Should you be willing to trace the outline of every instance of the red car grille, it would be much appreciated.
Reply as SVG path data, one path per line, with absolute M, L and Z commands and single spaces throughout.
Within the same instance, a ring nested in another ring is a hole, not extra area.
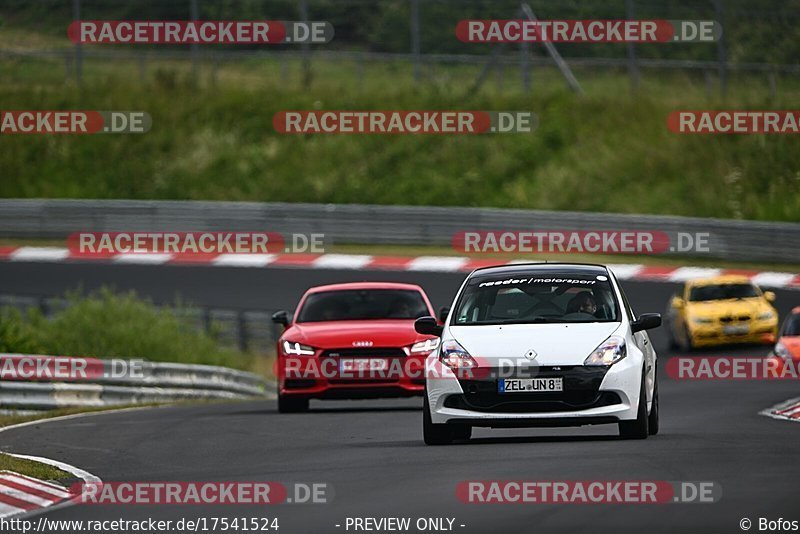
M 348 348 L 346 349 L 333 349 L 327 350 L 322 353 L 322 357 L 335 357 L 358 358 L 383 358 L 406 357 L 405 351 L 400 348 Z
M 389 360 L 388 366 L 392 367 L 392 362 L 398 359 L 406 360 L 406 354 L 404 350 L 400 348 L 348 348 L 344 349 L 333 349 L 327 350 L 322 353 L 321 358 L 341 359 L 346 358 L 359 359 L 376 358 Z M 388 371 L 383 374 L 377 373 L 368 377 L 355 378 L 349 377 L 335 377 L 327 379 L 331 383 L 340 384 L 393 383 L 397 382 L 399 378 L 396 373 L 391 373 Z

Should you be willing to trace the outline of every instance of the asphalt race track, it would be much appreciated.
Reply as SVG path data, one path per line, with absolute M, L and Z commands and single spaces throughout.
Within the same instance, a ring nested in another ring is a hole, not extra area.
M 2 450 L 59 459 L 89 471 L 106 481 L 263 481 L 325 483 L 333 489 L 333 501 L 326 504 L 285 504 L 268 507 L 226 506 L 75 506 L 46 513 L 49 519 L 171 519 L 207 517 L 279 517 L 281 534 L 345 532 L 346 517 L 455 517 L 455 533 L 583 531 L 741 532 L 739 521 L 746 516 L 758 532 L 758 518 L 800 520 L 796 482 L 800 478 L 799 425 L 758 415 L 758 411 L 798 395 L 797 382 L 719 381 L 677 382 L 660 373 L 661 434 L 645 441 L 619 441 L 615 425 L 569 429 L 475 430 L 472 442 L 445 447 L 426 447 L 421 440 L 421 399 L 313 403 L 310 414 L 277 415 L 273 401 L 173 407 L 99 415 L 31 426 L 0 433 Z M 86 290 L 109 284 L 169 303 L 177 296 L 197 304 L 238 309 L 292 309 L 306 287 L 323 283 L 357 280 L 413 281 L 422 284 L 437 307 L 447 303 L 465 275 L 453 273 L 374 272 L 267 268 L 263 269 L 205 267 L 22 263 L 0 262 L 0 293 L 51 296 L 80 285 Z M 722 486 L 722 500 L 712 504 L 605 505 L 463 504 L 456 497 L 456 485 L 463 480 L 633 480 L 712 481 Z M 662 283 L 628 282 L 623 284 L 636 312 L 663 312 L 674 286 Z M 777 304 L 782 316 L 800 301 L 800 291 L 777 290 Z M 726 355 L 765 355 L 766 347 L 737 347 L 700 353 Z M 662 366 L 671 355 L 662 330 L 651 333 Z

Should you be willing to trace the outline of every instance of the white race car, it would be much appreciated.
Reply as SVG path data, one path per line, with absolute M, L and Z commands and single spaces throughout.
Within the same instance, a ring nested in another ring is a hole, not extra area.
M 577 426 L 591 424 L 618 423 L 621 438 L 644 439 L 659 432 L 656 354 L 646 331 L 661 325 L 660 314 L 646 314 L 636 317 L 611 270 L 601 265 L 538 263 L 491 267 L 473 271 L 462 284 L 443 327 L 432 317 L 419 318 L 414 325 L 419 333 L 441 336 L 440 346 L 427 359 L 423 420 L 424 442 L 431 445 L 469 439 L 473 427 Z

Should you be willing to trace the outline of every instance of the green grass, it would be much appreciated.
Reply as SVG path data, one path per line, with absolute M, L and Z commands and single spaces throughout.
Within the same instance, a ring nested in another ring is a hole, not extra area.
M 780 79 L 777 100 L 770 100 L 765 78 L 732 74 L 727 101 L 707 95 L 703 76 L 645 71 L 640 93 L 632 98 L 624 72 L 576 69 L 587 95 L 581 98 L 567 91 L 564 82 L 552 68 L 533 69 L 533 93 L 521 93 L 518 71 L 506 68 L 503 87 L 496 86 L 494 73 L 479 92 L 468 90 L 480 67 L 471 66 L 436 66 L 419 86 L 413 85 L 410 66 L 400 63 L 366 64 L 361 78 L 356 63 L 315 60 L 311 87 L 302 88 L 300 63 L 250 59 L 227 62 L 214 69 L 206 63 L 195 81 L 185 61 L 150 61 L 141 80 L 137 61 L 86 60 L 83 87 L 64 81 L 64 65 L 56 60 L 12 59 L 0 63 L 0 98 L 5 109 L 60 109 L 147 110 L 154 120 L 151 132 L 141 135 L 51 136 L 4 136 L 0 145 L 0 197 L 186 199 L 477 206 L 681 215 L 789 221 L 800 221 L 800 147 L 796 136 L 680 136 L 666 130 L 666 115 L 674 109 L 740 108 L 795 108 L 800 91 L 798 80 Z M 452 109 L 531 110 L 539 115 L 540 125 L 535 133 L 465 136 L 278 135 L 272 127 L 272 115 L 286 109 Z
M 49 465 L 29 460 L 17 458 L 9 455 L 0 453 L 0 471 L 6 470 L 15 472 L 19 474 L 45 480 L 53 481 L 64 480 L 74 478 L 72 474 L 66 472 Z
M 117 294 L 105 287 L 98 292 L 83 296 L 76 293 L 67 295 L 68 306 L 47 319 L 37 310 L 31 308 L 25 316 L 13 308 L 0 309 L 0 352 L 43 354 L 102 358 L 146 359 L 150 361 L 217 365 L 250 371 L 258 357 L 220 346 L 212 335 L 197 330 L 173 311 L 156 308 L 150 301 L 138 298 L 133 292 Z M 175 309 L 179 312 L 183 309 L 179 304 Z

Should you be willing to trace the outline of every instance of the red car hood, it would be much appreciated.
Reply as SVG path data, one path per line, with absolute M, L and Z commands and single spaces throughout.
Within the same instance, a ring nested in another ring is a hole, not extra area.
M 414 320 L 408 319 L 388 319 L 384 320 L 350 321 L 341 321 L 298 323 L 292 324 L 283 335 L 283 339 L 304 344 L 323 349 L 362 347 L 398 347 L 410 345 L 416 342 L 432 337 L 418 334 L 414 328 Z
M 783 344 L 786 349 L 791 355 L 793 360 L 800 361 L 800 336 L 784 336 L 779 339 L 779 342 Z

